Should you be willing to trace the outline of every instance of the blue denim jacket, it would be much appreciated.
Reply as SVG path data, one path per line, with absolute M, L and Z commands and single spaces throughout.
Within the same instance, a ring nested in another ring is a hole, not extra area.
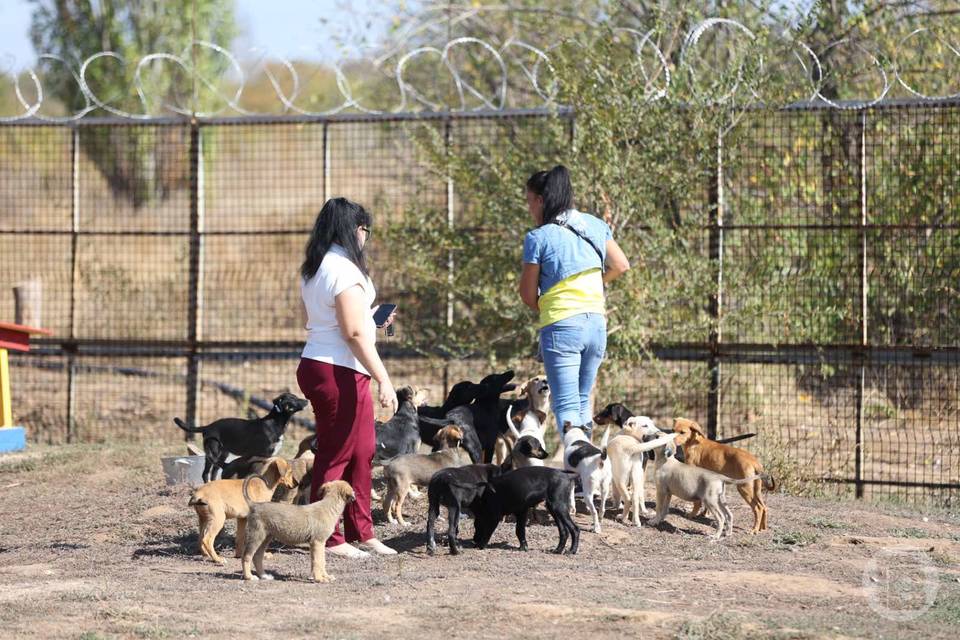
M 606 255 L 606 242 L 613 237 L 609 227 L 603 220 L 593 215 L 573 210 L 568 210 L 557 217 L 557 222 L 564 222 L 592 240 L 603 255 L 602 261 L 592 246 L 570 230 L 556 224 L 546 224 L 527 233 L 524 240 L 523 259 L 524 264 L 540 264 L 539 287 L 541 295 L 545 293 L 557 283 L 575 274 L 595 268 L 602 268 Z

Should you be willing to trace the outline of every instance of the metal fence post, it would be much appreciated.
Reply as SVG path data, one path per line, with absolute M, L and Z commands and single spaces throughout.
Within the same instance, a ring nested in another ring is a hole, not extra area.
M 722 366 L 719 355 L 719 348 L 722 337 L 720 322 L 722 309 L 723 287 L 723 142 L 722 132 L 718 132 L 717 138 L 715 175 L 708 188 L 709 223 L 709 258 L 716 271 L 715 288 L 709 300 L 709 312 L 713 321 L 708 339 L 710 354 L 708 360 L 709 384 L 707 402 L 707 430 L 709 439 L 716 439 L 720 425 L 721 385 Z
M 65 350 L 67 354 L 67 378 L 66 443 L 72 443 L 75 435 L 76 405 L 76 346 L 74 342 L 77 336 L 77 327 L 76 306 L 79 271 L 78 266 L 78 244 L 80 203 L 79 182 L 80 129 L 75 124 L 71 130 L 71 248 L 70 252 L 71 268 L 70 300 L 69 307 L 69 338 L 71 342 Z
M 201 367 L 198 343 L 202 336 L 203 283 L 204 256 L 203 185 L 203 164 L 202 129 L 195 119 L 190 122 L 189 163 L 190 167 L 190 196 L 189 267 L 188 284 L 189 288 L 188 307 L 188 355 L 186 389 L 186 422 L 190 425 L 196 425 L 200 390 L 200 373 Z M 186 434 L 186 439 L 192 439 L 192 434 Z
M 444 136 L 445 154 L 447 169 L 445 199 L 447 223 L 448 230 L 453 230 L 455 221 L 454 197 L 455 199 L 454 183 L 450 168 L 451 141 L 452 135 L 452 121 L 449 116 L 444 118 Z M 448 288 L 446 296 L 446 325 L 448 330 L 454 325 L 454 300 L 452 291 L 455 277 L 455 271 L 454 255 L 452 249 L 447 252 L 447 280 Z M 449 391 L 447 385 L 449 378 L 449 357 L 445 355 L 444 370 L 444 376 L 445 396 Z
M 865 359 L 867 354 L 868 336 L 868 311 L 867 298 L 868 294 L 867 263 L 867 207 L 866 184 L 866 135 L 867 113 L 864 109 L 861 114 L 859 183 L 860 193 L 860 270 L 860 295 L 861 333 L 859 343 L 862 348 L 857 355 L 859 368 L 856 392 L 855 462 L 855 494 L 857 498 L 864 498 L 863 468 L 864 457 L 863 446 L 863 429 L 864 401 L 866 393 L 866 366 Z

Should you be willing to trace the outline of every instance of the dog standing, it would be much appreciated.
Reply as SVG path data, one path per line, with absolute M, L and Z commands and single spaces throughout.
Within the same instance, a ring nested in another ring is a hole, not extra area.
M 752 531 L 755 534 L 767 529 L 767 508 L 763 499 L 762 490 L 766 488 L 771 491 L 776 488 L 776 481 L 769 475 L 763 473 L 763 466 L 754 455 L 746 450 L 713 441 L 707 438 L 702 428 L 695 422 L 682 418 L 676 418 L 674 424 L 674 432 L 678 434 L 675 443 L 683 448 L 686 463 L 705 468 L 733 478 L 741 479 L 750 476 L 761 478 L 752 483 L 738 483 L 737 487 L 738 491 L 753 512 L 754 520 Z M 696 516 L 700 510 L 700 504 L 695 501 L 690 515 Z
M 674 457 L 675 445 L 669 444 L 656 450 L 657 514 L 648 524 L 655 526 L 662 522 L 668 513 L 671 497 L 676 496 L 684 500 L 702 503 L 709 514 L 717 520 L 717 532 L 712 538 L 717 541 L 724 535 L 730 536 L 733 529 L 732 514 L 726 504 L 724 495 L 726 485 L 730 484 L 740 486 L 762 479 L 766 474 L 755 475 L 740 479 L 734 479 L 712 471 L 679 461 Z
M 504 516 L 512 514 L 516 521 L 516 531 L 521 551 L 527 551 L 526 528 L 528 512 L 543 501 L 558 527 L 559 541 L 554 553 L 563 553 L 568 538 L 573 540 L 568 554 L 576 554 L 579 546 L 579 530 L 569 512 L 569 505 L 573 495 L 576 473 L 547 467 L 524 467 L 490 479 L 488 490 L 482 493 L 475 509 L 475 525 L 474 544 L 479 549 L 484 549 Z
M 547 431 L 550 406 L 550 392 L 548 383 L 545 377 L 537 376 L 528 380 L 522 387 L 518 398 L 512 400 L 500 399 L 499 402 L 503 420 L 507 425 L 507 430 L 501 430 L 496 443 L 494 459 L 501 463 L 505 462 L 514 447 L 516 440 L 514 430 L 510 429 L 511 415 L 520 417 L 512 419 L 512 423 L 517 426 L 526 412 L 532 409 L 538 411 L 544 415 L 540 419 L 540 428 L 543 433 Z
M 644 503 L 644 482 L 646 466 L 652 450 L 668 442 L 672 442 L 672 437 L 657 428 L 651 419 L 645 416 L 627 418 L 621 431 L 609 441 L 607 452 L 611 468 L 614 506 L 619 501 L 623 502 L 622 522 L 626 523 L 632 521 L 635 526 L 641 527 L 639 516 L 651 517 L 654 512 L 647 509 Z
M 477 502 L 488 488 L 492 479 L 501 475 L 501 469 L 498 465 L 488 464 L 472 464 L 460 467 L 442 469 L 433 474 L 428 485 L 428 495 L 429 501 L 427 525 L 427 550 L 431 556 L 436 552 L 435 531 L 435 524 L 439 514 L 441 505 L 447 508 L 448 516 L 448 544 L 451 556 L 461 553 L 458 538 L 460 517 L 463 509 L 468 508 L 475 512 Z
M 264 417 L 250 420 L 235 418 L 225 418 L 217 420 L 207 426 L 199 428 L 187 425 L 178 418 L 174 418 L 175 424 L 185 432 L 202 434 L 204 451 L 206 459 L 202 476 L 204 482 L 210 481 L 218 469 L 222 469 L 229 453 L 239 457 L 254 456 L 274 456 L 279 452 L 287 424 L 293 415 L 308 406 L 308 401 L 289 393 L 284 393 L 275 398 L 270 412 Z
M 194 490 L 188 504 L 194 507 L 199 519 L 200 549 L 204 556 L 220 564 L 226 562 L 217 553 L 214 547 L 215 538 L 223 528 L 226 519 L 236 519 L 235 556 L 240 557 L 244 545 L 246 519 L 249 513 L 248 501 L 245 497 L 243 491 L 245 480 L 235 479 L 211 481 Z M 257 477 L 255 482 L 251 483 L 250 490 L 253 500 L 259 502 L 269 502 L 279 484 L 291 489 L 295 486 L 290 467 L 283 458 L 276 457 L 268 460 L 261 477 Z
M 387 486 L 387 491 L 383 504 L 383 509 L 390 523 L 398 523 L 406 527 L 402 512 L 403 503 L 412 485 L 427 485 L 434 473 L 448 467 L 459 467 L 469 463 L 469 458 L 459 446 L 462 440 L 463 434 L 459 428 L 447 426 L 440 430 L 436 436 L 437 442 L 447 448 L 428 454 L 409 454 L 397 457 L 384 466 L 383 476 Z
M 283 544 L 294 545 L 310 543 L 312 577 L 315 582 L 328 582 L 335 579 L 326 572 L 325 557 L 325 543 L 334 530 L 347 503 L 355 501 L 354 491 L 348 483 L 340 480 L 324 483 L 321 488 L 322 496 L 320 500 L 306 506 L 299 506 L 277 503 L 258 503 L 251 500 L 247 491 L 247 485 L 253 478 L 244 480 L 242 491 L 249 513 L 247 520 L 246 537 L 242 555 L 242 571 L 244 580 L 273 579 L 263 568 L 263 559 L 265 551 L 272 540 L 277 540 Z M 251 563 L 256 568 L 257 577 L 251 573 Z
M 407 386 L 401 388 L 396 392 L 398 404 L 397 412 L 386 422 L 375 422 L 376 440 L 376 445 L 374 462 L 391 459 L 397 456 L 417 452 L 420 442 L 419 422 L 417 409 L 426 398 L 424 390 Z
M 582 427 L 565 422 L 563 431 L 564 457 L 564 465 L 567 470 L 575 471 L 581 479 L 582 496 L 593 519 L 593 532 L 601 533 L 601 521 L 606 509 L 606 502 L 611 493 L 612 477 L 611 467 L 606 461 L 610 430 L 609 426 L 602 437 L 600 449 L 591 443 Z M 600 495 L 600 512 L 594 504 L 595 495 Z M 575 503 L 571 496 L 570 510 L 575 512 Z

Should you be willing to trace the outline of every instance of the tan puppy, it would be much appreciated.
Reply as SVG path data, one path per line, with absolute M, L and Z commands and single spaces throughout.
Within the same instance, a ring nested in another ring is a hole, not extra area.
M 215 538 L 222 529 L 226 519 L 237 519 L 235 557 L 240 557 L 244 544 L 246 519 L 249 512 L 248 506 L 243 494 L 244 479 L 227 479 L 208 482 L 194 491 L 188 504 L 194 507 L 199 519 L 200 549 L 204 556 L 220 564 L 226 562 L 217 553 L 214 547 Z M 288 488 L 296 487 L 289 464 L 282 457 L 269 458 L 262 475 L 249 484 L 251 500 L 259 502 L 269 502 L 277 486 L 282 485 Z
M 729 535 L 733 532 L 732 515 L 725 503 L 725 485 L 730 484 L 740 486 L 761 479 L 765 474 L 748 476 L 742 479 L 734 479 L 709 470 L 680 462 L 674 457 L 675 445 L 668 444 L 656 449 L 657 514 L 649 523 L 652 527 L 661 523 L 668 513 L 671 497 L 676 496 L 684 500 L 702 502 L 708 511 L 717 521 L 717 531 L 713 538 L 718 541 L 723 535 Z
M 452 426 L 448 426 L 441 429 L 435 436 L 435 441 L 444 449 L 428 454 L 408 454 L 399 456 L 384 466 L 384 477 L 387 487 L 387 493 L 383 503 L 383 507 L 389 522 L 406 525 L 402 512 L 402 506 L 411 485 L 417 484 L 423 486 L 427 485 L 435 472 L 448 467 L 459 467 L 469 463 L 470 459 L 459 446 L 463 437 L 462 429 Z
M 550 414 L 550 392 L 546 377 L 536 376 L 528 380 L 523 386 L 519 394 L 520 398 L 526 397 L 529 401 L 526 408 L 518 410 L 512 412 L 511 420 L 516 429 L 520 429 L 523 418 L 530 409 L 539 412 L 545 416 L 541 421 L 542 432 L 546 432 L 548 426 L 547 422 Z M 500 465 L 508 458 L 516 443 L 517 437 L 513 432 L 509 431 L 498 435 L 495 447 L 495 459 Z
M 244 580 L 272 579 L 271 575 L 265 573 L 263 567 L 263 556 L 270 542 L 275 539 L 286 545 L 297 545 L 306 543 L 310 544 L 312 577 L 316 582 L 328 582 L 334 579 L 325 570 L 325 543 L 332 533 L 347 503 L 355 501 L 354 491 L 348 483 L 340 480 L 324 483 L 321 488 L 323 497 L 318 501 L 306 506 L 300 506 L 276 503 L 256 503 L 248 498 L 247 485 L 253 478 L 247 478 L 242 489 L 249 511 L 246 529 L 246 538 L 242 556 L 242 570 Z M 251 573 L 251 560 L 256 569 L 257 577 Z
M 767 509 L 762 496 L 762 489 L 774 490 L 776 486 L 775 480 L 770 476 L 763 473 L 763 466 L 751 453 L 743 449 L 715 442 L 707 438 L 702 428 L 695 422 L 682 418 L 676 418 L 674 423 L 675 445 L 682 446 L 686 463 L 714 471 L 735 479 L 740 479 L 763 474 L 763 480 L 758 479 L 754 482 L 738 485 L 737 490 L 754 513 L 754 523 L 752 531 L 754 534 L 767 529 Z M 700 502 L 695 502 L 690 515 L 697 515 L 701 507 Z
M 273 501 L 289 504 L 301 504 L 308 502 L 312 483 L 312 476 L 314 461 L 314 453 L 309 450 L 301 456 L 288 461 L 291 469 L 291 475 L 295 484 L 293 489 L 289 489 L 282 485 L 278 487 L 274 494 Z

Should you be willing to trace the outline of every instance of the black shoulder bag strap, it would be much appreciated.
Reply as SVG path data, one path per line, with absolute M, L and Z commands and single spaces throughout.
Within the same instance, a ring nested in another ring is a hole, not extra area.
M 603 254 L 601 251 L 593 241 L 572 227 L 564 223 L 554 221 L 553 224 L 555 224 L 570 231 L 590 245 L 597 254 L 601 263 L 601 270 L 605 273 L 606 267 Z

